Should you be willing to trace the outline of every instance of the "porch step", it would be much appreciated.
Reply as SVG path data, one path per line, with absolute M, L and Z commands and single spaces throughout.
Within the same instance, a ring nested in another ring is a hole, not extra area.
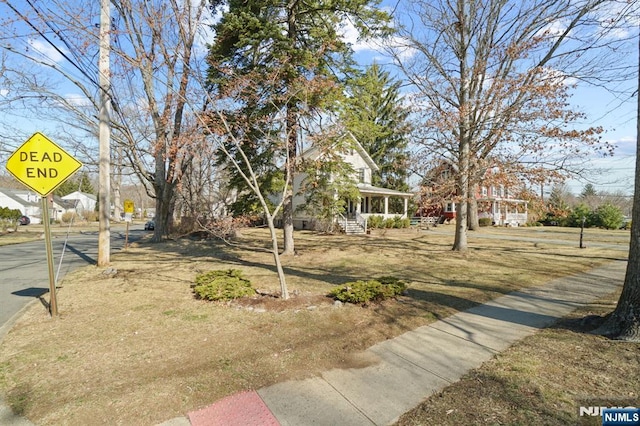
M 363 226 L 354 219 L 349 219 L 345 222 L 343 221 L 339 221 L 340 228 L 347 234 L 364 234 L 365 230 Z

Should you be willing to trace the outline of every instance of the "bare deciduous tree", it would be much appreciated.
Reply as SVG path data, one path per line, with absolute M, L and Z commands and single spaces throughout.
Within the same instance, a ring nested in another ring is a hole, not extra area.
M 605 0 L 539 0 L 526 2 L 505 0 L 473 1 L 411 1 L 393 45 L 398 64 L 414 88 L 416 103 L 420 105 L 421 132 L 418 137 L 429 156 L 444 158 L 456 165 L 456 185 L 457 211 L 454 250 L 466 250 L 468 205 L 473 196 L 473 190 L 487 169 L 497 164 L 514 175 L 536 180 L 556 179 L 581 170 L 585 153 L 609 154 L 612 147 L 600 140 L 601 127 L 580 127 L 583 115 L 569 107 L 570 79 L 584 79 L 605 74 L 599 66 L 616 41 L 609 37 L 612 29 L 605 26 L 603 15 L 614 2 Z
M 198 94 L 198 86 L 191 86 L 193 75 L 200 72 L 196 47 L 203 30 L 203 20 L 209 11 L 207 2 L 147 1 L 128 0 L 113 2 L 111 37 L 111 100 L 114 107 L 111 123 L 113 143 L 156 201 L 157 221 L 154 238 L 157 242 L 166 234 L 173 214 L 176 189 L 194 153 L 189 144 L 202 137 L 185 114 L 185 102 L 202 102 L 202 91 Z M 28 105 L 42 116 L 46 110 L 58 112 L 52 115 L 61 125 L 61 131 L 91 158 L 95 158 L 95 142 L 77 141 L 86 131 L 87 141 L 97 135 L 96 115 L 99 108 L 97 85 L 97 6 L 82 0 L 67 2 L 55 0 L 46 4 L 4 2 L 10 9 L 3 27 L 8 37 L 3 37 L 2 48 L 22 62 L 13 67 L 12 91 L 35 97 Z M 67 91 L 62 91 L 54 81 L 49 82 L 36 73 L 20 72 L 25 61 L 50 71 L 60 79 Z M 67 96 L 70 89 L 81 94 L 71 97 Z

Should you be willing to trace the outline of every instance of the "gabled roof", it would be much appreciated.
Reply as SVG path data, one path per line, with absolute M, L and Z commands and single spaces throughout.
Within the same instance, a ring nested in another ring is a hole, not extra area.
M 71 193 L 61 197 L 61 199 L 66 200 L 74 200 L 79 199 L 79 196 L 84 196 L 82 197 L 90 199 L 96 201 L 97 201 L 97 197 L 94 195 L 89 193 L 85 193 L 80 191 L 75 191 Z
M 379 167 L 375 163 L 369 154 L 350 131 L 347 131 L 338 138 L 350 138 L 350 144 L 354 150 L 358 153 L 368 166 L 374 171 L 378 171 Z M 302 153 L 301 156 L 304 158 L 317 159 L 320 154 L 320 152 L 317 146 L 313 145 Z
M 41 204 L 38 202 L 34 202 L 28 201 L 24 198 L 19 195 L 24 194 L 31 192 L 26 190 L 20 190 L 4 188 L 0 188 L 0 192 L 9 198 L 15 201 L 19 204 L 23 206 L 38 206 Z
M 356 150 L 369 166 L 373 170 L 378 172 L 379 168 L 373 160 L 369 154 L 355 137 L 351 132 L 347 132 L 346 137 L 350 137 L 352 141 L 354 149 Z
M 75 200 L 65 200 L 60 197 L 54 194 L 53 199 L 53 203 L 63 208 L 68 210 L 76 207 L 74 202 L 73 201 Z

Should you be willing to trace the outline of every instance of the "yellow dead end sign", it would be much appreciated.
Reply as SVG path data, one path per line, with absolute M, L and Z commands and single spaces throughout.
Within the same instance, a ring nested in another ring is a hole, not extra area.
M 81 167 L 82 163 L 73 157 L 56 144 L 40 133 L 35 133 L 8 158 L 6 168 L 15 178 L 34 191 L 42 196 L 42 218 L 44 225 L 45 242 L 47 254 L 47 263 L 49 275 L 50 296 L 49 309 L 52 316 L 57 316 L 57 303 L 55 278 L 53 270 L 53 255 L 49 217 L 49 208 L 48 195 Z
M 41 133 L 35 133 L 9 157 L 5 167 L 16 179 L 42 196 L 48 195 L 81 167 L 82 163 L 69 154 L 63 149 Z
M 135 206 L 133 200 L 128 199 L 124 201 L 124 210 L 125 214 L 128 213 L 134 213 Z
M 126 223 L 125 244 L 125 251 L 128 247 L 129 225 L 132 221 L 133 214 L 135 209 L 134 203 L 132 200 L 128 199 L 124 201 L 124 209 L 125 217 L 124 219 Z

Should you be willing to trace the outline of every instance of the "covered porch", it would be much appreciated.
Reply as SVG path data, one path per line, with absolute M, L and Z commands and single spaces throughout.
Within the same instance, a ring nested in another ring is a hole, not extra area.
M 521 226 L 526 224 L 528 219 L 527 201 L 514 199 L 487 199 L 478 201 L 479 213 L 479 217 L 487 217 L 491 218 L 494 225 L 503 226 Z
M 409 200 L 413 198 L 414 194 L 363 184 L 359 184 L 358 187 L 361 197 L 357 202 L 349 201 L 346 207 L 346 213 L 348 217 L 353 217 L 358 215 L 364 218 L 371 216 L 381 216 L 386 219 L 395 217 L 408 218 L 408 212 Z

